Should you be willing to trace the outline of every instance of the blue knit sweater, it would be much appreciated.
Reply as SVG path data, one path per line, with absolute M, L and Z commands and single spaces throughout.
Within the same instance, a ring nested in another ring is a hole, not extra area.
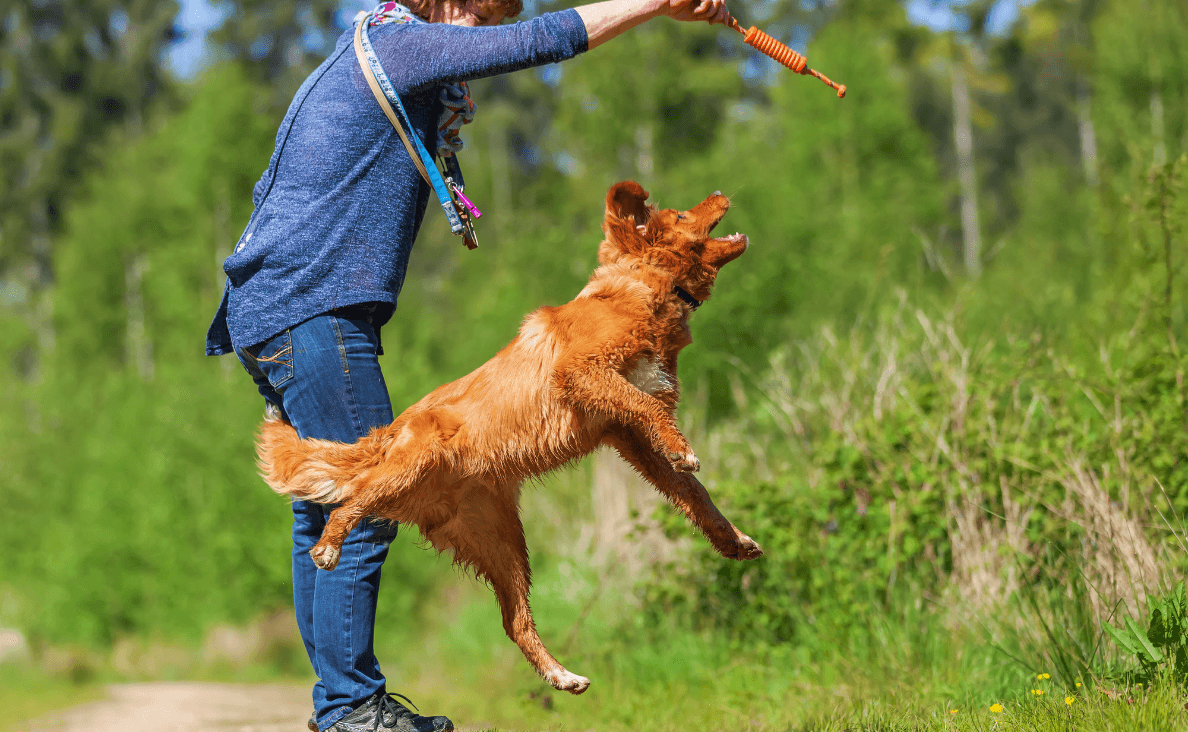
M 333 309 L 366 302 L 385 303 L 377 327 L 392 314 L 404 279 L 409 255 L 431 194 L 398 136 L 373 97 L 353 52 L 353 29 L 342 33 L 333 52 L 300 86 L 280 126 L 272 159 L 253 191 L 255 209 L 231 256 L 223 263 L 228 279 L 224 296 L 207 336 L 207 355 L 222 355 L 266 340 L 292 326 Z M 511 25 L 472 28 L 443 24 L 381 24 L 369 30 L 370 39 L 426 148 L 433 150 L 441 104 L 437 96 L 438 84 L 474 79 L 565 60 L 587 50 L 586 28 L 575 10 L 565 10 Z

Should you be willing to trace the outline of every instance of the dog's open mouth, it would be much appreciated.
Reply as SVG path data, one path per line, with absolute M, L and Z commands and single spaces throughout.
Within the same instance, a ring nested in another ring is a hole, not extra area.
M 730 243 L 732 244 L 741 242 L 746 243 L 749 241 L 746 235 L 736 232 L 736 233 L 721 237 L 714 238 L 713 240 L 724 243 Z

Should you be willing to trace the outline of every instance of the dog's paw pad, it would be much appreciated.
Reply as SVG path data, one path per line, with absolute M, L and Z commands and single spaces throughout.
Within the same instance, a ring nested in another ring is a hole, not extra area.
M 580 694 L 587 690 L 590 684 L 590 679 L 574 674 L 563 668 L 560 668 L 555 670 L 547 672 L 544 676 L 545 680 L 556 689 L 570 692 L 576 695 Z
M 683 455 L 679 453 L 673 452 L 667 456 L 676 471 L 681 472 L 691 473 L 699 471 L 701 466 L 698 458 L 691 452 Z
M 331 546 L 316 546 L 309 552 L 315 565 L 321 569 L 329 571 L 334 569 L 337 565 L 340 558 L 340 550 Z

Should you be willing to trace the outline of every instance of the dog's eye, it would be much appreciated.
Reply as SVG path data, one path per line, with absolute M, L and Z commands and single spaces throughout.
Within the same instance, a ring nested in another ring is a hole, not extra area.
M 677 218 L 678 220 L 682 220 L 686 217 L 682 214 L 677 213 Z

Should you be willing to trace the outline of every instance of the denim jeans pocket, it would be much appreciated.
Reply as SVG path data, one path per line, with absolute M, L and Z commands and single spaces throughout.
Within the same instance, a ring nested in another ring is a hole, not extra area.
M 255 367 L 262 373 L 274 389 L 278 389 L 284 384 L 292 379 L 294 375 L 292 338 L 290 331 L 286 330 L 265 343 L 243 349 L 243 356 L 253 362 Z

